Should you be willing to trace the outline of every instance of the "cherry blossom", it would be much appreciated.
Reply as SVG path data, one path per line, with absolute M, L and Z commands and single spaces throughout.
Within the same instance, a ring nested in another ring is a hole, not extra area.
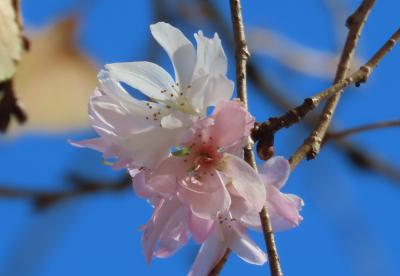
M 226 101 L 218 104 L 211 116 L 196 122 L 184 137 L 184 143 L 169 157 L 143 179 L 135 184 L 136 190 L 142 192 L 142 196 L 147 196 L 154 199 L 157 193 L 158 198 L 153 216 L 147 225 L 143 227 L 144 233 L 142 241 L 145 254 L 149 262 L 153 256 L 160 257 L 165 257 L 172 254 L 187 242 L 190 233 L 196 242 L 208 244 L 215 236 L 222 237 L 225 250 L 228 246 L 245 260 L 252 263 L 261 264 L 265 262 L 265 255 L 259 247 L 247 237 L 245 225 L 239 219 L 250 212 L 259 212 L 265 203 L 266 196 L 265 187 L 260 176 L 238 155 L 247 139 L 254 124 L 254 120 L 238 101 Z
M 150 26 L 151 33 L 157 42 L 164 48 L 171 60 L 175 71 L 175 80 L 165 70 L 156 64 L 149 62 L 132 62 L 108 64 L 99 74 L 99 85 L 89 103 L 89 112 L 93 128 L 100 137 L 75 143 L 76 146 L 88 147 L 103 152 L 105 158 L 117 157 L 114 167 L 151 168 L 159 164 L 169 153 L 171 147 L 180 143 L 180 139 L 187 129 L 197 120 L 207 115 L 207 108 L 231 97 L 233 90 L 233 83 L 226 78 L 227 66 L 227 60 L 217 33 L 213 38 L 206 38 L 200 30 L 196 35 L 197 51 L 185 36 L 176 28 L 164 22 L 160 22 Z M 128 93 L 126 85 L 139 91 L 149 100 L 140 100 L 135 98 Z
M 249 238 L 245 233 L 246 227 L 261 230 L 261 225 L 258 211 L 250 210 L 238 219 L 232 219 L 232 215 L 218 217 L 218 223 L 212 233 L 202 245 L 189 274 L 193 276 L 208 275 L 212 268 L 223 256 L 228 247 L 237 254 L 241 258 L 249 263 L 261 265 L 266 261 L 264 253 Z M 272 227 L 274 231 L 282 231 L 299 225 L 303 218 L 298 214 L 304 204 L 301 198 L 295 195 L 282 193 L 279 191 L 284 185 L 288 178 L 290 171 L 290 167 L 288 161 L 282 157 L 274 157 L 263 164 L 260 168 L 260 176 L 266 188 L 266 206 L 271 218 Z M 233 200 L 237 204 L 241 204 L 241 201 Z

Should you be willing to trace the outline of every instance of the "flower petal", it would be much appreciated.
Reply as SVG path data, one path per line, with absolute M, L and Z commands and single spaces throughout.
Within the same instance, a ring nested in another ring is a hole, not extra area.
M 201 218 L 197 216 L 192 213 L 190 219 L 189 227 L 192 234 L 193 238 L 197 243 L 201 243 L 205 241 L 209 236 L 213 228 L 214 222 L 214 220 L 208 220 Z
M 223 222 L 220 226 L 224 239 L 228 247 L 238 255 L 242 259 L 247 262 L 252 264 L 261 265 L 265 263 L 267 259 L 266 254 L 246 235 L 244 230 L 238 228 L 241 227 L 236 223 L 228 224 Z
M 212 106 L 216 106 L 220 102 L 229 100 L 232 96 L 234 87 L 234 83 L 230 80 L 224 75 L 220 75 L 214 76 L 205 75 L 198 78 L 193 81 L 191 89 L 188 89 L 186 93 L 187 97 L 197 112 L 205 116 L 207 112 L 207 107 Z
M 177 97 L 177 91 L 173 88 L 176 84 L 169 74 L 162 68 L 156 64 L 150 62 L 146 62 L 131 62 L 107 64 L 105 67 L 109 70 L 111 78 L 123 82 L 140 91 L 144 94 L 153 99 L 164 101 L 173 99 Z M 163 92 L 165 88 L 166 92 Z
M 220 102 L 224 101 L 228 101 L 232 96 L 234 88 L 234 84 L 233 81 L 229 80 L 225 75 L 219 75 L 209 79 L 206 89 L 204 93 L 205 94 L 204 98 L 204 108 L 206 108 L 210 106 L 215 106 Z
M 250 133 L 250 129 L 254 124 L 254 119 L 243 107 L 240 102 L 232 101 L 223 101 L 218 104 L 212 116 L 215 121 L 214 125 L 212 129 L 212 134 L 217 143 L 220 147 L 227 148 L 231 146 L 241 144 L 244 137 L 247 137 Z
M 232 202 L 230 208 L 230 212 L 232 216 L 233 217 L 237 219 L 241 218 L 249 212 L 251 211 L 251 204 L 236 192 L 232 186 L 233 185 L 228 185 L 228 190 L 230 194 Z
M 288 178 L 290 173 L 290 165 L 287 159 L 281 156 L 277 156 L 270 159 L 263 164 L 260 168 L 260 175 L 265 185 L 272 185 L 278 189 L 281 189 L 284 185 Z
M 205 37 L 200 30 L 198 33 L 194 35 L 197 43 L 197 61 L 196 65 L 194 78 L 208 74 L 216 76 L 220 74 L 225 75 L 227 71 L 227 60 L 226 56 L 222 47 L 221 41 L 217 33 L 212 39 Z
M 304 204 L 302 199 L 294 195 L 281 193 L 275 186 L 269 185 L 265 187 L 267 187 L 267 206 L 271 219 L 272 226 L 274 231 L 281 231 L 289 229 L 298 226 L 303 219 L 303 218 L 299 213 Z
M 238 193 L 246 200 L 250 203 L 252 208 L 257 211 L 260 211 L 264 205 L 266 200 L 266 192 L 265 187 L 260 178 L 258 174 L 245 161 L 236 156 L 226 153 L 225 154 L 224 160 L 225 164 L 223 169 L 223 173 L 230 178 L 233 186 Z
M 175 77 L 180 87 L 185 87 L 191 83 L 191 81 L 196 60 L 196 53 L 194 48 L 190 41 L 186 38 L 180 30 L 174 27 L 169 24 L 162 22 L 150 25 L 151 32 L 156 41 L 162 46 L 167 53 L 171 60 L 173 64 L 175 72 Z
M 222 242 L 216 230 L 215 229 L 209 237 L 202 245 L 188 275 L 191 276 L 206 276 L 211 271 L 213 267 L 223 256 L 227 248 L 225 243 Z
M 152 216 L 150 220 L 144 227 L 144 231 L 142 239 L 142 245 L 146 258 L 147 262 L 150 262 L 155 251 L 156 250 L 157 242 L 171 217 L 177 210 L 181 206 L 179 200 L 175 199 L 170 200 L 161 200 L 157 207 L 154 211 Z
M 212 192 L 206 192 L 202 193 L 187 189 L 185 186 L 181 186 L 181 189 L 179 189 L 179 196 L 183 202 L 190 206 L 191 211 L 197 216 L 204 219 L 214 219 L 219 212 L 224 212 L 229 209 L 231 203 L 231 199 L 227 190 L 218 173 L 214 177 L 210 178 L 214 181 L 220 183 L 220 188 Z M 202 184 L 207 186 L 207 183 Z M 207 202 L 207 204 L 204 203 Z
M 103 152 L 107 146 L 103 138 L 94 138 L 94 139 L 90 139 L 79 141 L 70 141 L 70 142 L 73 146 L 80 147 L 84 147 L 93 149 L 97 151 Z
M 169 220 L 162 232 L 159 243 L 159 247 L 155 254 L 156 257 L 163 258 L 167 257 L 173 254 L 183 246 L 186 244 L 189 238 L 189 230 L 188 226 L 189 210 L 183 208 L 179 208 Z
M 261 226 L 260 215 L 259 217 L 259 212 L 252 210 L 251 211 L 242 216 L 239 220 L 241 224 L 242 224 L 248 228 L 250 228 L 254 230 L 258 230 L 258 231 L 262 230 Z

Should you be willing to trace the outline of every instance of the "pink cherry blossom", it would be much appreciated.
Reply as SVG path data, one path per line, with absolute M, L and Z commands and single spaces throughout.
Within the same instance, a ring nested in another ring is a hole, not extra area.
M 222 251 L 229 247 L 245 260 L 251 263 L 261 264 L 266 261 L 265 255 L 259 247 L 247 237 L 245 225 L 239 219 L 250 212 L 258 213 L 265 203 L 266 196 L 265 187 L 260 176 L 241 158 L 236 155 L 241 149 L 248 136 L 255 121 L 239 102 L 227 101 L 218 104 L 212 116 L 201 120 L 195 123 L 185 136 L 185 141 L 180 150 L 174 153 L 148 174 L 145 187 L 162 198 L 156 207 L 153 217 L 144 228 L 144 234 L 142 242 L 146 257 L 148 261 L 154 256 L 162 257 L 170 255 L 187 242 L 188 232 L 192 234 L 194 240 L 199 243 L 205 242 L 201 248 L 214 247 L 221 243 Z M 174 225 L 168 218 L 175 216 L 179 217 Z M 176 232 L 167 230 L 171 226 Z M 220 239 L 216 244 L 212 241 Z
M 99 74 L 99 85 L 89 103 L 89 113 L 94 130 L 101 137 L 79 142 L 74 144 L 78 146 L 91 148 L 103 152 L 104 158 L 117 157 L 114 167 L 118 168 L 127 166 L 131 168 L 153 168 L 168 156 L 171 147 L 180 143 L 181 137 L 195 121 L 206 116 L 207 108 L 231 97 L 233 90 L 233 83 L 226 78 L 227 66 L 227 60 L 217 33 L 213 38 L 206 38 L 200 30 L 196 35 L 197 51 L 193 46 L 191 42 L 176 28 L 164 22 L 160 22 L 150 26 L 151 33 L 157 42 L 164 48 L 171 60 L 175 71 L 175 80 L 163 68 L 151 62 L 132 62 L 108 64 Z M 149 100 L 138 100 L 129 94 L 123 85 L 127 85 L 143 93 Z
M 299 212 L 304 205 L 303 200 L 298 196 L 291 194 L 285 194 L 279 191 L 284 187 L 290 173 L 290 166 L 288 161 L 284 157 L 278 156 L 270 159 L 259 168 L 261 178 L 264 183 L 267 192 L 266 205 L 271 218 L 271 221 L 274 231 L 283 231 L 298 226 L 303 219 Z M 241 222 L 251 228 L 260 230 L 261 226 L 259 216 L 256 212 L 250 212 L 241 218 Z
M 264 253 L 251 241 L 245 233 L 246 227 L 261 230 L 261 225 L 258 212 L 251 210 L 239 217 L 233 216 L 238 219 L 232 220 L 233 206 L 231 206 L 231 214 L 227 216 L 219 216 L 219 220 L 215 228 L 212 233 L 202 245 L 189 274 L 192 276 L 199 276 L 208 275 L 212 268 L 223 256 L 227 248 L 229 248 L 245 261 L 254 264 L 263 264 L 266 260 Z M 282 231 L 299 225 L 303 218 L 298 214 L 304 204 L 301 198 L 291 194 L 284 194 L 279 191 L 283 186 L 287 180 L 290 172 L 290 167 L 288 161 L 282 157 L 274 157 L 263 164 L 260 169 L 260 176 L 266 188 L 266 205 L 271 218 L 272 226 L 274 231 Z M 231 203 L 244 204 L 241 200 L 235 199 Z

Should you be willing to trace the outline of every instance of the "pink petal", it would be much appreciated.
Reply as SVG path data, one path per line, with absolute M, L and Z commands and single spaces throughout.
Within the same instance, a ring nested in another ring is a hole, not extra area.
M 147 185 L 154 191 L 165 198 L 169 198 L 175 194 L 176 188 L 177 186 L 176 177 L 172 175 L 156 175 L 154 176 L 149 178 L 147 182 Z
M 268 196 L 267 201 L 267 207 L 270 214 L 272 225 L 274 231 L 280 231 L 289 229 L 298 226 L 303 219 L 299 212 L 304 204 L 302 199 L 294 195 L 288 195 L 281 193 L 275 186 L 267 185 L 267 192 Z
M 215 169 L 209 169 L 211 170 L 201 168 L 195 172 L 202 178 L 199 179 L 194 176 L 188 177 L 182 177 L 185 179 L 180 184 L 186 189 L 198 193 L 206 193 L 210 194 L 215 192 L 221 188 L 222 182 L 220 175 Z
M 231 185 L 228 189 L 228 190 L 230 194 L 232 202 L 230 207 L 230 211 L 233 217 L 238 218 L 240 218 L 248 213 L 251 209 L 251 204 L 241 196 L 235 192 L 232 193 L 233 188 Z
M 201 243 L 205 241 L 209 236 L 213 228 L 214 222 L 214 220 L 207 220 L 199 217 L 193 214 L 191 214 L 189 227 L 191 231 L 193 238 L 197 243 Z
M 243 160 L 231 154 L 225 153 L 224 161 L 225 165 L 223 169 L 223 173 L 228 177 L 229 177 L 232 184 L 235 189 L 250 205 L 255 211 L 260 211 L 264 205 L 266 200 L 266 194 L 265 187 L 260 178 L 253 168 Z
M 262 231 L 260 218 L 259 213 L 259 212 L 253 210 L 251 211 L 250 211 L 244 215 L 239 219 L 240 223 L 244 225 L 245 227 L 260 231 L 261 229 Z
M 218 235 L 218 233 L 215 229 L 209 237 L 202 245 L 188 275 L 191 276 L 206 276 L 211 271 L 213 267 L 223 256 L 227 248 L 225 243 L 223 243 Z
M 236 144 L 241 144 L 243 138 L 249 135 L 249 130 L 254 124 L 254 120 L 251 116 L 243 107 L 239 102 L 233 101 L 225 101 L 219 103 L 216 108 L 212 116 L 215 121 L 212 132 L 213 137 L 216 141 L 217 145 L 220 147 L 226 148 Z
M 229 209 L 231 202 L 230 196 L 218 174 L 217 173 L 213 179 L 218 182 L 222 186 L 214 192 L 210 193 L 201 193 L 189 190 L 182 185 L 178 195 L 182 201 L 186 203 L 194 214 L 199 217 L 207 220 L 210 219 L 214 219 L 219 212 L 223 212 Z M 205 182 L 204 185 L 208 185 Z
M 279 189 L 283 187 L 289 176 L 290 172 L 290 166 L 289 162 L 285 158 L 281 156 L 277 156 L 270 159 L 263 164 L 260 168 L 260 175 L 265 185 L 272 185 Z
M 181 205 L 178 199 L 174 199 L 170 200 L 161 200 L 159 204 L 156 208 L 150 220 L 144 227 L 144 231 L 142 239 L 142 244 L 143 250 L 145 254 L 147 262 L 150 262 L 155 251 L 156 250 L 157 242 L 160 238 L 162 233 L 170 219 L 178 209 Z
M 267 259 L 265 253 L 246 235 L 244 230 L 239 229 L 239 225 L 236 223 L 221 223 L 220 226 L 224 239 L 228 247 L 238 255 L 242 259 L 247 262 L 252 264 L 261 265 L 265 263 Z
M 144 171 L 140 171 L 137 169 L 131 169 L 129 171 L 132 178 L 132 185 L 135 193 L 139 196 L 143 198 L 147 198 L 152 197 L 155 193 L 146 184 L 145 173 Z
M 91 139 L 79 141 L 70 141 L 70 144 L 77 147 L 84 147 L 93 149 L 97 151 L 103 152 L 107 146 L 104 140 L 105 139 L 99 138 L 93 138 L 95 139 Z
M 159 166 L 154 169 L 152 173 L 148 176 L 146 185 L 152 190 L 157 193 L 166 198 L 168 198 L 176 194 L 177 186 L 177 179 L 186 176 L 184 158 L 180 157 L 170 156 L 162 162 Z
M 189 238 L 189 230 L 188 226 L 189 210 L 183 208 L 179 208 L 175 213 L 169 220 L 162 232 L 159 243 L 159 247 L 155 255 L 156 257 L 163 258 L 167 257 L 173 254 L 183 246 L 186 244 Z

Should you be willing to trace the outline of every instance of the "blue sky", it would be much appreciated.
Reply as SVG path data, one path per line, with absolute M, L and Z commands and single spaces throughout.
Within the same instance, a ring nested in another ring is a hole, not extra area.
M 297 194 L 303 198 L 306 204 L 302 214 L 305 220 L 299 228 L 277 234 L 277 242 L 285 275 L 396 275 L 400 268 L 400 241 L 398 237 L 400 224 L 397 218 L 400 211 L 400 186 L 384 177 L 353 167 L 344 156 L 328 145 L 315 161 L 302 163 L 290 179 L 284 191 Z M 151 265 L 147 265 L 141 252 L 139 227 L 150 217 L 151 210 L 147 203 L 135 196 L 130 190 L 120 192 L 96 194 L 64 202 L 44 211 L 36 211 L 29 200 L 0 199 L 1 234 L 0 239 L 0 275 L 184 275 L 188 270 L 196 254 L 197 246 L 192 242 L 170 259 L 156 259 Z M 148 27 L 153 22 L 150 1 L 106 0 L 91 1 L 65 0 L 23 0 L 23 15 L 28 28 L 39 28 L 51 24 L 72 11 L 79 10 L 81 19 L 77 35 L 79 47 L 101 67 L 104 63 L 147 59 L 150 33 Z M 29 133 L 11 140 L 0 138 L 0 182 L 28 188 L 62 189 L 71 184 L 63 178 L 67 172 L 76 172 L 99 179 L 116 179 L 122 174 L 102 165 L 101 154 L 71 147 L 66 140 L 94 136 L 90 130 L 53 135 Z M 246 26 L 268 27 L 310 47 L 332 52 L 337 50 L 334 29 L 328 12 L 320 0 L 305 0 L 300 4 L 297 0 L 268 1 L 242 1 Z M 345 128 L 376 121 L 398 119 L 400 95 L 397 76 L 400 48 L 395 48 L 375 71 L 368 83 L 357 89 L 350 88 L 344 95 L 335 120 L 340 127 Z M 368 58 L 398 27 L 398 13 L 400 3 L 393 1 L 378 1 L 367 23 L 357 51 L 362 59 Z M 260 55 L 252 55 L 273 82 L 288 93 L 296 103 L 328 86 L 330 81 L 312 78 L 295 72 Z M 400 167 L 399 140 L 399 128 L 377 131 L 351 137 L 367 150 Z M 288 157 L 303 140 L 306 134 L 299 126 L 279 133 L 276 143 L 276 153 Z M 283 113 L 250 86 L 250 110 L 259 121 Z M 251 266 L 232 256 L 221 275 L 266 274 L 267 267 Z M 185 25 L 178 20 L 178 25 L 190 38 L 199 27 Z M 218 1 L 221 12 L 229 19 L 228 1 Z M 234 77 L 233 59 L 231 51 L 227 50 L 230 65 L 229 76 Z M 158 62 L 172 70 L 165 54 L 161 53 Z M 348 14 L 359 1 L 344 1 Z M 204 32 L 210 36 L 216 31 L 211 24 L 206 24 Z M 254 233 L 253 237 L 260 245 L 264 244 L 260 233 Z

